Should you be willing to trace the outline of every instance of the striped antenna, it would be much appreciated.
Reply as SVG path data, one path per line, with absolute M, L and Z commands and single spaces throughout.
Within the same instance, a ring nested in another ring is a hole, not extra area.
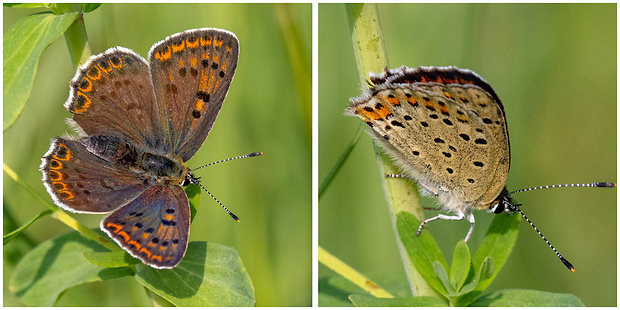
M 615 183 L 601 182 L 596 183 L 576 184 L 568 184 L 552 185 L 535 187 L 523 189 L 511 192 L 508 195 L 507 205 L 505 207 L 507 212 L 519 212 L 524 219 L 528 222 L 545 242 L 555 253 L 562 263 L 570 270 L 574 272 L 575 270 L 572 264 L 560 254 L 557 250 L 540 231 L 525 215 L 519 208 L 520 204 L 512 204 L 511 199 L 509 198 L 511 194 L 523 192 L 532 190 L 541 189 L 551 188 L 574 187 L 594 187 L 613 188 L 617 187 Z
M 197 184 L 214 199 L 235 221 L 240 222 L 240 219 L 233 213 L 228 209 L 215 197 L 201 184 L 199 183 L 194 183 Z
M 518 207 L 518 205 L 513 205 L 509 208 L 512 210 L 519 212 L 524 219 L 532 226 L 539 235 L 546 243 L 555 253 L 557 256 L 566 267 L 573 272 L 575 272 L 575 270 L 572 264 L 561 255 L 557 250 L 548 240 L 542 233 L 525 215 Z
M 217 198 L 206 189 L 199 181 L 200 177 L 194 177 L 192 172 L 206 167 L 231 160 L 245 158 L 259 156 L 263 154 L 262 152 L 256 152 L 244 155 L 230 158 L 221 160 L 205 165 L 201 166 L 190 171 L 186 177 L 185 181 L 182 184 L 183 187 L 189 184 L 197 184 L 215 200 L 228 214 L 232 218 L 236 221 L 240 223 L 240 219 L 220 202 Z
M 262 152 L 253 152 L 255 153 L 245 154 L 247 155 L 238 156 L 226 159 L 221 160 L 204 165 L 191 170 L 192 172 L 209 166 L 224 162 L 232 160 L 237 159 L 252 157 L 259 156 L 263 154 Z
M 511 192 L 509 193 L 512 194 L 522 192 L 539 189 L 553 188 L 572 187 L 597 187 L 610 188 L 614 188 L 616 187 L 616 183 L 603 182 L 596 182 L 598 183 L 572 184 L 567 184 L 553 185 L 541 186 L 523 189 Z

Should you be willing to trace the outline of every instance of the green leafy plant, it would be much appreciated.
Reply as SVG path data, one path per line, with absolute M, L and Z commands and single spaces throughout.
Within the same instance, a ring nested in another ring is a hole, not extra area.
M 239 255 L 234 248 L 204 241 L 190 242 L 183 261 L 174 269 L 160 270 L 147 267 L 120 248 L 98 229 L 91 229 L 81 224 L 70 215 L 47 201 L 21 180 L 17 174 L 4 163 L 4 172 L 48 209 L 3 237 L 4 246 L 9 244 L 32 224 L 49 215 L 75 230 L 37 245 L 21 259 L 10 276 L 9 289 L 26 306 L 54 306 L 61 295 L 71 288 L 84 283 L 110 280 L 132 276 L 145 290 L 152 305 L 199 306 L 255 306 L 255 290 L 250 277 Z M 75 68 L 90 56 L 82 13 L 95 10 L 99 4 L 20 4 L 10 6 L 20 8 L 46 8 L 50 11 L 33 14 L 18 21 L 4 34 L 3 92 L 4 106 L 3 129 L 7 130 L 19 117 L 30 95 L 39 59 L 44 49 L 60 36 L 64 34 Z M 185 187 L 190 202 L 191 220 L 195 217 L 200 200 L 200 188 L 196 184 Z
M 484 293 L 505 264 L 517 240 L 520 218 L 518 214 L 497 214 L 479 247 L 473 255 L 463 239 L 454 248 L 451 264 L 448 263 L 436 242 L 427 230 L 416 236 L 423 210 L 415 186 L 404 180 L 384 179 L 383 184 L 402 261 L 406 272 L 407 283 L 390 278 L 374 281 L 354 270 L 321 248 L 319 252 L 319 261 L 339 274 L 331 281 L 319 281 L 320 306 L 340 305 L 371 306 L 581 306 L 585 305 L 575 295 L 561 294 L 532 290 L 510 289 Z M 365 85 L 368 71 L 379 72 L 388 65 L 376 4 L 350 4 L 346 6 L 361 83 Z M 381 175 L 395 171 L 389 159 L 375 146 Z M 333 178 L 331 172 L 321 188 L 321 194 Z M 343 278 L 355 283 L 357 288 L 337 280 Z M 390 287 L 382 288 L 377 283 L 388 283 Z M 350 151 L 351 145 L 342 157 L 346 158 Z M 339 160 L 337 166 L 341 165 L 345 160 Z M 338 166 L 330 171 L 338 171 Z
M 183 261 L 176 268 L 169 270 L 158 270 L 145 266 L 137 259 L 118 247 L 104 234 L 98 230 L 91 230 L 82 226 L 60 209 L 50 206 L 56 210 L 45 211 L 44 215 L 50 214 L 77 230 L 49 240 L 38 245 L 22 258 L 11 275 L 9 289 L 27 306 L 53 306 L 61 295 L 68 289 L 82 283 L 111 280 L 127 276 L 132 277 L 147 290 L 149 298 L 154 305 L 170 304 L 178 306 L 254 306 L 255 302 L 253 283 L 238 254 L 233 248 L 209 242 L 190 242 Z M 193 219 L 200 201 L 200 186 L 190 185 L 184 189 L 188 195 Z M 11 238 L 17 235 L 28 227 L 30 223 L 10 233 Z

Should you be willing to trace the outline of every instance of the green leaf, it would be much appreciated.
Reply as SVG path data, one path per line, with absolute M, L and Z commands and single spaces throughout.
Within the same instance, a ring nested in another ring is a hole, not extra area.
M 352 294 L 367 294 L 367 292 L 341 275 L 334 275 L 336 276 L 320 278 L 318 282 L 319 292 L 319 307 L 335 307 L 352 306 L 349 296 Z M 396 297 L 411 297 L 411 291 L 406 276 L 401 273 L 391 274 L 380 273 L 367 275 L 376 283 Z
M 172 269 L 160 270 L 137 265 L 140 269 L 136 276 L 137 281 L 153 292 L 177 306 L 192 307 L 217 306 L 255 306 L 254 286 L 238 254 L 234 248 L 209 242 L 190 242 L 184 258 L 178 266 Z
M 492 257 L 487 257 L 483 262 L 479 272 L 478 274 L 480 277 L 480 279 L 485 280 L 489 279 L 493 276 L 495 269 Z
M 94 241 L 83 238 L 79 233 L 74 231 L 51 240 L 45 241 L 26 254 L 16 267 L 10 279 L 9 288 L 22 303 L 28 306 L 53 306 L 60 295 L 67 289 L 82 283 L 114 279 L 135 274 L 131 268 L 120 268 L 108 269 L 93 265 L 84 258 L 83 253 L 89 251 L 102 252 L 109 251 Z
M 3 46 L 3 130 L 8 129 L 17 119 L 23 110 L 31 92 L 40 56 L 44 49 L 67 29 L 79 14 L 75 13 L 57 15 L 47 12 L 27 16 L 15 23 L 9 30 L 4 33 Z
M 427 296 L 423 296 L 403 298 L 378 298 L 373 296 L 357 294 L 353 294 L 348 297 L 354 305 L 358 307 L 446 307 L 448 306 L 445 301 L 438 297 Z
M 195 216 L 197 212 L 197 210 L 200 204 L 201 193 L 201 189 L 199 185 L 195 184 L 191 184 L 187 186 L 184 189 L 188 197 L 189 203 L 190 204 L 191 216 L 190 222 L 193 222 Z
M 485 237 L 473 257 L 473 268 L 481 273 L 480 279 L 478 285 L 475 290 L 459 298 L 457 305 L 462 306 L 470 305 L 493 281 L 507 260 L 516 242 L 518 235 L 518 230 L 521 217 L 517 214 L 497 214 L 489 228 Z M 492 261 L 487 259 L 492 257 Z M 482 264 L 487 260 L 487 264 Z
M 402 242 L 413 264 L 425 281 L 441 294 L 445 296 L 449 295 L 447 291 L 444 287 L 440 278 L 435 273 L 433 263 L 436 261 L 443 265 L 444 269 L 448 269 L 448 265 L 442 253 L 434 239 L 427 230 L 423 230 L 420 236 L 415 236 L 420 223 L 412 214 L 405 212 L 399 212 L 397 215 L 397 229 Z
M 481 307 L 583 307 L 585 306 L 579 298 L 571 294 L 546 292 L 542 291 L 519 289 L 508 289 L 504 290 L 500 290 L 483 296 L 470 306 Z
M 55 14 L 60 15 L 74 12 L 81 13 L 82 11 L 82 6 L 78 3 L 50 3 L 49 6 L 50 10 Z
M 83 254 L 86 259 L 91 263 L 101 267 L 108 268 L 112 268 L 132 266 L 142 262 L 139 259 L 135 258 L 125 251 L 113 251 L 111 252 L 84 252 Z
M 468 293 L 474 290 L 477 286 L 481 278 L 486 280 L 492 276 L 493 268 L 492 258 L 488 257 L 483 263 L 481 268 L 480 268 L 479 272 L 475 273 L 470 267 L 470 271 L 468 275 L 468 280 L 466 280 L 466 284 L 459 289 L 458 293 L 454 295 L 455 297 L 463 295 Z M 450 301 L 455 305 L 459 302 L 459 298 L 455 298 Z
M 23 225 L 17 229 L 3 236 L 3 245 L 7 245 L 10 241 L 35 222 L 40 218 L 53 212 L 52 210 L 47 210 L 40 213 L 27 223 Z
M 448 275 L 443 265 L 437 261 L 433 261 L 433 268 L 436 275 L 438 276 L 447 292 L 448 292 L 448 296 L 454 296 L 456 293 L 455 289 L 453 288 Z
M 469 249 L 465 241 L 461 240 L 462 241 L 458 242 L 453 252 L 452 266 L 451 269 L 450 278 L 452 286 L 457 291 L 459 291 L 463 285 L 469 273 L 471 265 L 471 258 Z
M 455 296 L 458 296 L 466 294 L 470 292 L 475 289 L 478 284 L 480 278 L 477 274 L 471 282 L 469 282 L 461 288 Z
M 93 11 L 101 6 L 101 3 L 84 3 L 80 5 L 82 5 L 82 8 L 83 12 L 87 13 Z
M 74 12 L 85 13 L 93 11 L 102 5 L 99 3 L 83 3 L 79 4 L 75 3 L 54 3 L 49 6 L 52 11 L 56 14 L 64 14 Z
M 486 289 L 501 269 L 507 260 L 516 242 L 518 235 L 519 225 L 521 218 L 518 214 L 498 214 L 495 217 L 485 237 L 476 252 L 473 259 L 474 268 L 479 269 L 482 265 L 483 261 L 488 257 L 493 258 L 493 276 L 481 282 L 478 289 Z
M 319 307 L 348 307 L 352 306 L 351 302 L 349 299 L 350 293 L 365 293 L 360 287 L 354 284 L 340 275 L 336 275 L 336 276 L 319 278 L 318 282 L 319 300 Z

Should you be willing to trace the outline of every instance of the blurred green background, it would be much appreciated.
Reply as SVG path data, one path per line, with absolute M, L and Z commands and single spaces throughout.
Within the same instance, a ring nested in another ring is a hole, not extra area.
M 379 4 L 378 9 L 391 69 L 405 64 L 410 67 L 451 65 L 473 70 L 490 83 L 504 104 L 510 133 L 512 162 L 506 186 L 511 190 L 540 185 L 617 180 L 617 4 Z M 523 220 L 517 243 L 509 259 L 489 291 L 505 288 L 524 288 L 575 294 L 588 306 L 617 306 L 617 189 L 572 188 L 542 190 L 514 195 L 522 209 L 561 253 L 575 265 L 576 273 L 569 272 L 538 235 Z M 364 134 L 349 158 L 319 202 L 319 245 L 372 279 L 387 274 L 404 275 L 388 213 L 370 137 Z M 342 115 L 350 97 L 360 96 L 361 91 L 344 4 L 319 4 L 319 182 L 322 182 L 360 126 L 366 127 L 359 119 Z M 439 221 L 427 226 L 450 262 L 453 248 L 465 235 L 470 223 Z M 469 244 L 473 254 L 494 216 L 480 210 L 475 214 L 477 225 Z M 334 276 L 333 271 L 319 265 L 319 278 Z M 423 204 L 430 207 L 436 204 L 431 198 L 424 198 Z M 427 217 L 438 213 L 427 210 Z
M 207 195 L 203 193 L 200 211 L 192 225 L 190 240 L 204 240 L 234 247 L 239 253 L 252 279 L 256 292 L 257 306 L 311 306 L 311 166 L 310 113 L 311 43 L 312 25 L 310 4 L 242 4 L 222 5 L 200 4 L 105 4 L 84 16 L 91 49 L 94 55 L 114 46 L 122 46 L 133 50 L 145 58 L 151 46 L 169 35 L 192 28 L 211 27 L 223 28 L 234 32 L 240 40 L 240 57 L 236 75 L 217 121 L 203 147 L 187 164 L 192 167 L 251 152 L 262 151 L 264 156 L 220 164 L 197 172 L 204 186 L 241 218 L 241 223 L 236 223 Z M 75 73 L 70 60 L 64 38 L 60 36 L 42 55 L 30 99 L 23 113 L 16 123 L 4 133 L 4 161 L 45 199 L 52 201 L 41 183 L 40 157 L 46 152 L 53 137 L 72 132 L 64 121 L 71 114 L 62 106 L 69 93 L 69 82 Z M 143 289 L 130 277 L 85 285 L 68 290 L 59 300 L 58 306 L 138 306 L 149 305 Z M 4 306 L 20 306 L 19 301 L 8 290 L 8 279 L 21 256 L 37 244 L 71 231 L 68 227 L 46 216 L 28 229 L 23 238 L 4 246 Z M 20 225 L 45 209 L 5 174 L 4 180 L 4 234 L 16 228 L 12 223 Z M 4 7 L 4 32 L 20 18 L 40 10 L 15 9 Z M 87 226 L 97 228 L 102 215 L 72 215 Z M 291 46 L 298 46 L 297 57 L 291 57 Z

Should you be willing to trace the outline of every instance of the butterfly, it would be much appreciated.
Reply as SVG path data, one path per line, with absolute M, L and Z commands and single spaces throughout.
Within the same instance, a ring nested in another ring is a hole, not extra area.
M 82 213 L 110 213 L 101 221 L 100 228 L 122 248 L 145 264 L 157 269 L 169 269 L 178 265 L 186 253 L 190 229 L 190 211 L 188 198 L 181 186 L 198 183 L 198 179 L 185 164 L 199 149 L 207 137 L 219 113 L 234 76 L 238 64 L 239 44 L 237 37 L 230 31 L 213 28 L 201 28 L 174 34 L 153 45 L 149 52 L 148 61 L 126 48 L 116 47 L 91 57 L 77 72 L 70 84 L 70 94 L 64 106 L 73 116 L 71 121 L 80 137 L 57 137 L 53 139 L 49 150 L 42 158 L 43 183 L 56 204 L 68 211 Z
M 584 184 L 569 184 L 544 186 L 508 192 L 505 186 L 510 166 L 510 144 L 504 106 L 492 87 L 476 73 L 470 70 L 453 67 L 428 67 L 410 68 L 403 66 L 396 69 L 385 69 L 381 74 L 370 73 L 370 86 L 362 96 L 352 99 L 346 111 L 348 115 L 359 117 L 370 127 L 370 133 L 374 140 L 392 159 L 403 174 L 390 174 L 386 177 L 398 177 L 412 180 L 421 185 L 423 191 L 437 198 L 443 209 L 454 214 L 441 214 L 423 221 L 417 229 L 417 236 L 427 224 L 436 220 L 469 220 L 470 227 L 464 239 L 466 243 L 471 236 L 475 225 L 474 210 L 486 210 L 497 214 L 518 212 L 537 232 L 567 268 L 574 272 L 573 265 L 560 254 L 524 214 L 512 198 L 511 194 L 535 189 L 561 187 L 598 187 L 615 188 L 617 184 L 604 182 Z

